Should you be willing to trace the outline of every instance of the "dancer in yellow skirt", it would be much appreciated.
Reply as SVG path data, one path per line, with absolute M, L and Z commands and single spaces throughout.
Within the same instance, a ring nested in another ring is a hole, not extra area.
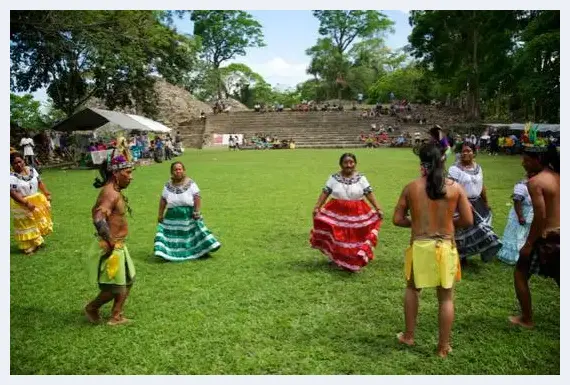
M 122 190 L 126 189 L 132 180 L 132 164 L 122 155 L 112 156 L 110 162 L 104 162 L 101 171 L 103 179 L 96 179 L 94 186 L 102 189 L 92 210 L 92 217 L 99 239 L 100 253 L 97 257 L 95 272 L 100 291 L 99 295 L 85 307 L 85 315 L 91 323 L 99 323 L 101 319 L 99 311 L 102 306 L 113 300 L 112 315 L 107 324 L 112 325 L 123 324 L 130 321 L 123 316 L 123 306 L 130 292 L 135 276 L 135 267 L 125 243 L 128 232 L 128 225 L 126 219 L 126 213 L 130 211 L 126 197 L 122 194 Z
M 10 161 L 12 168 L 10 175 L 10 203 L 14 226 L 15 238 L 20 249 L 26 254 L 30 254 L 36 251 L 38 247 L 44 243 L 44 237 L 53 231 L 53 224 L 51 216 L 51 195 L 35 169 L 31 167 L 26 166 L 22 156 L 17 152 L 10 153 Z
M 423 145 L 419 154 L 421 165 L 421 177 L 408 184 L 402 192 L 394 212 L 393 224 L 402 227 L 411 227 L 411 242 L 405 253 L 405 275 L 407 283 L 404 308 L 406 331 L 397 335 L 400 344 L 413 345 L 419 301 L 419 293 L 422 288 L 436 287 L 439 304 L 439 342 L 437 352 L 438 356 L 445 357 L 451 351 L 450 342 L 451 329 L 454 316 L 453 291 L 454 282 L 461 277 L 459 256 L 454 241 L 454 227 L 464 227 L 473 224 L 473 215 L 465 192 L 460 185 L 444 177 L 444 161 L 440 150 L 435 143 Z M 457 208 L 459 216 L 454 222 L 454 214 Z

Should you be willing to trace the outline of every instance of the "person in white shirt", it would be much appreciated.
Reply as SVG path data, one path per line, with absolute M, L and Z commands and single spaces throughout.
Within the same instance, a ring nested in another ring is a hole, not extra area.
M 33 149 L 35 145 L 33 140 L 27 132 L 26 135 L 21 139 L 20 143 L 20 147 L 24 148 L 23 149 L 23 153 L 25 162 L 32 167 L 35 167 L 35 156 L 34 151 Z
M 449 168 L 448 177 L 463 186 L 473 210 L 474 218 L 474 224 L 468 228 L 456 229 L 455 236 L 455 241 L 463 264 L 470 257 L 479 254 L 484 262 L 489 262 L 495 257 L 501 248 L 502 244 L 492 227 L 492 213 L 487 198 L 487 191 L 483 181 L 483 172 L 481 166 L 474 161 L 475 151 L 475 146 L 471 143 L 463 143 L 460 160 Z
M 154 242 L 154 252 L 155 256 L 171 261 L 185 261 L 199 258 L 219 249 L 222 245 L 205 225 L 200 211 L 202 199 L 198 185 L 186 175 L 184 164 L 180 162 L 174 162 L 171 166 L 171 180 L 166 183 L 163 189 L 159 205 L 158 224 Z
M 329 261 L 341 268 L 353 272 L 358 272 L 374 258 L 374 248 L 377 243 L 378 234 L 384 214 L 372 191 L 370 184 L 365 176 L 356 171 L 356 158 L 354 154 L 346 153 L 341 156 L 339 163 L 341 171 L 330 176 L 327 181 L 313 211 L 313 228 L 311 232 L 310 242 L 312 247 L 319 250 L 328 257 Z M 372 207 L 365 202 L 364 197 L 369 201 Z M 333 198 L 325 204 L 329 196 Z

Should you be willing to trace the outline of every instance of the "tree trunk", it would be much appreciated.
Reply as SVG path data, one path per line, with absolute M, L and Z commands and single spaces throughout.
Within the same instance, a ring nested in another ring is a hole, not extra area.
M 222 98 L 222 93 L 221 74 L 219 68 L 220 63 L 214 63 L 215 72 L 216 80 L 216 88 L 217 92 L 218 100 L 221 100 Z
M 471 116 L 473 120 L 479 120 L 480 116 L 479 78 L 478 69 L 478 51 L 477 53 L 478 45 L 478 30 L 476 26 L 473 31 L 473 74 L 471 83 L 472 87 L 470 88 L 472 97 Z

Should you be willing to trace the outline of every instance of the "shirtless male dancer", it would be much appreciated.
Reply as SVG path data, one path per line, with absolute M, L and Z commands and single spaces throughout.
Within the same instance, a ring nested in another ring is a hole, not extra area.
M 508 317 L 511 323 L 527 328 L 533 328 L 531 296 L 528 281 L 533 274 L 553 278 L 559 287 L 560 281 L 560 179 L 559 154 L 555 147 L 525 147 L 522 164 L 528 174 L 537 174 L 528 180 L 528 188 L 532 201 L 534 216 L 526 242 L 520 251 L 514 274 L 514 284 L 516 293 L 521 309 L 521 315 Z
M 393 218 L 393 224 L 400 227 L 411 227 L 410 247 L 405 251 L 405 275 L 407 282 L 404 305 L 406 331 L 397 335 L 400 344 L 413 345 L 419 301 L 419 293 L 422 288 L 436 287 L 439 306 L 439 342 L 436 354 L 444 358 L 451 351 L 450 336 L 454 315 L 453 292 L 454 281 L 459 280 L 461 275 L 459 258 L 454 239 L 454 227 L 467 227 L 473 224 L 473 215 L 465 192 L 461 186 L 450 179 L 444 177 L 444 162 L 441 151 L 435 143 L 422 145 L 419 155 L 421 164 L 421 177 L 412 181 L 403 190 L 396 206 Z M 459 216 L 454 221 L 454 214 L 458 210 Z
M 132 163 L 128 162 L 122 154 L 112 158 L 110 162 L 103 165 L 102 174 L 104 180 L 96 179 L 94 186 L 102 189 L 92 210 L 92 219 L 98 235 L 101 252 L 97 270 L 98 284 L 101 291 L 97 297 L 85 307 L 85 315 L 91 323 L 98 323 L 102 320 L 98 310 L 105 304 L 114 299 L 111 317 L 107 325 L 118 325 L 130 321 L 123 316 L 123 306 L 130 292 L 135 274 L 135 268 L 125 243 L 128 232 L 128 227 L 125 215 L 130 209 L 121 191 L 127 188 L 132 180 Z

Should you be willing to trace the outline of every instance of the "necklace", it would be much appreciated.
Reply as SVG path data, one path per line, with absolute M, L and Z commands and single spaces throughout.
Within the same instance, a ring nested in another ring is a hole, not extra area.
M 341 180 L 341 184 L 345 192 L 346 197 L 349 198 L 349 191 L 351 188 L 351 182 L 350 184 L 353 174 L 354 176 L 354 172 L 350 174 L 350 175 L 348 178 L 341 174 L 342 179 Z

